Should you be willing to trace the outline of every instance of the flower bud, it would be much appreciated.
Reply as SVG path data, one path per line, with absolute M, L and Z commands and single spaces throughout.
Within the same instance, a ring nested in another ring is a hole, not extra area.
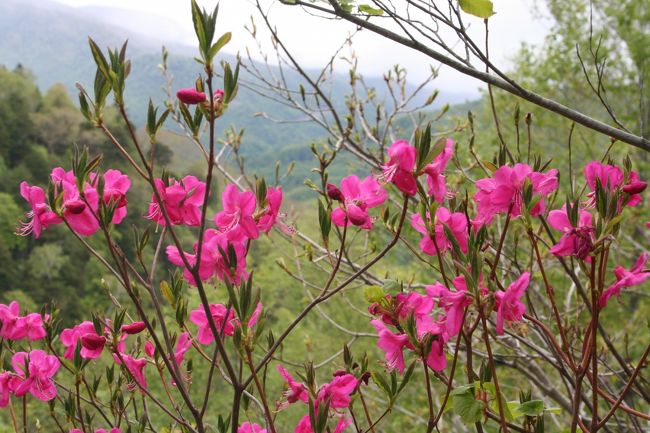
M 205 93 L 198 91 L 192 88 L 185 88 L 177 91 L 177 96 L 180 101 L 186 104 L 197 104 L 205 101 L 206 97 Z
M 144 322 L 134 322 L 128 325 L 123 325 L 121 329 L 124 333 L 131 335 L 137 334 L 141 332 L 145 329 L 146 326 Z
M 634 194 L 638 194 L 642 192 L 646 189 L 647 185 L 647 182 L 643 181 L 635 181 L 623 186 L 622 189 L 625 192 L 632 195 Z
M 84 349 L 95 351 L 93 350 L 103 349 L 106 342 L 106 337 L 102 336 L 92 333 L 88 333 L 81 337 L 81 345 Z
M 144 351 L 147 356 L 152 357 L 153 357 L 155 353 L 155 349 L 154 345 L 150 341 L 146 341 L 146 342 L 144 345 Z
M 326 186 L 327 194 L 330 199 L 341 202 L 345 199 L 344 198 L 343 194 L 340 190 L 336 185 L 329 183 Z
M 84 202 L 80 200 L 72 200 L 66 203 L 66 210 L 75 215 L 80 214 L 84 211 L 86 206 Z

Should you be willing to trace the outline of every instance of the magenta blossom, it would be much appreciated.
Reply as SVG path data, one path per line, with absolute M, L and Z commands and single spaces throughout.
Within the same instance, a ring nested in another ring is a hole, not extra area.
M 386 192 L 376 180 L 370 176 L 361 181 L 356 175 L 351 175 L 341 180 L 341 192 L 343 196 L 343 205 L 333 210 L 331 216 L 332 222 L 336 225 L 342 227 L 346 225 L 353 225 L 358 226 L 364 229 L 372 229 L 373 221 L 367 210 L 380 205 L 386 200 Z
M 278 364 L 277 369 L 278 371 L 288 385 L 288 389 L 283 394 L 287 401 L 287 404 L 280 404 L 278 408 L 282 408 L 299 401 L 306 403 L 309 401 L 308 391 L 306 387 L 303 383 L 297 382 L 285 368 Z
M 96 332 L 93 323 L 89 321 L 85 321 L 71 328 L 65 329 L 61 332 L 60 339 L 66 349 L 63 356 L 67 359 L 73 359 L 76 348 L 77 342 L 85 336 L 90 335 L 100 337 Z M 97 359 L 101 354 L 103 349 L 103 345 L 93 345 L 90 339 L 86 345 L 82 344 L 80 353 L 83 359 Z M 86 347 L 95 347 L 93 350 Z
M 312 429 L 309 415 L 305 415 L 299 422 L 294 431 L 294 433 L 314 433 L 313 429 Z M 347 419 L 340 417 L 332 433 L 341 433 L 352 423 L 352 419 Z
M 442 204 L 448 195 L 446 180 L 444 173 L 447 164 L 453 154 L 454 143 L 452 139 L 446 139 L 445 147 L 441 153 L 435 157 L 433 161 L 425 167 L 424 171 L 427 175 L 428 192 L 430 196 L 432 196 L 436 202 Z
M 106 432 L 108 431 L 104 429 L 101 429 L 95 430 L 95 433 L 122 433 L 120 429 L 116 427 L 110 430 L 110 432 Z M 77 429 L 73 429 L 68 432 L 70 433 L 85 433 L 81 430 Z
M 29 392 L 35 397 L 43 401 L 49 401 L 55 398 L 57 394 L 57 388 L 52 378 L 57 372 L 60 367 L 60 363 L 56 356 L 48 354 L 41 350 L 33 350 L 29 353 L 23 352 L 16 352 L 12 357 L 12 365 L 16 375 L 11 378 L 10 385 L 17 397 L 21 397 Z
M 129 389 L 134 390 L 137 386 L 143 390 L 147 390 L 147 384 L 144 370 L 147 364 L 146 358 L 137 359 L 123 353 L 118 354 L 114 352 L 113 357 L 115 362 L 119 365 L 123 365 L 132 377 L 133 381 L 129 385 Z
M 228 310 L 223 304 L 210 304 L 209 308 L 218 333 L 223 329 L 223 335 L 232 336 L 234 332 L 235 315 L 232 309 Z M 190 321 L 198 326 L 197 341 L 202 344 L 211 344 L 215 338 L 213 333 L 207 316 L 203 307 L 200 307 L 190 312 L 189 317 Z M 226 312 L 229 313 L 226 319 Z
M 42 188 L 35 186 L 31 186 L 26 182 L 22 181 L 20 185 L 20 194 L 29 203 L 31 210 L 26 215 L 27 221 L 21 223 L 16 233 L 22 236 L 26 236 L 32 233 L 37 240 L 41 235 L 42 231 L 52 225 L 62 223 L 61 219 L 53 212 L 50 209 L 46 202 L 45 194 Z
M 65 172 L 62 167 L 57 167 L 52 170 L 51 177 L 52 181 L 57 188 L 57 192 L 63 192 L 63 218 L 77 234 L 84 236 L 89 236 L 95 233 L 99 228 L 99 222 L 97 218 L 99 199 L 96 189 L 87 184 L 84 188 L 83 195 L 78 190 L 75 177 L 72 171 Z
M 281 187 L 276 188 L 272 187 L 267 188 L 266 203 L 264 208 L 257 212 L 256 218 L 257 222 L 257 227 L 261 232 L 268 233 L 274 225 L 279 213 L 283 198 L 283 192 Z
M 238 284 L 242 278 L 247 278 L 246 265 L 246 246 L 240 242 L 230 242 L 225 234 L 213 229 L 207 229 L 204 234 L 204 242 L 202 246 L 201 262 L 198 271 L 201 281 L 206 281 L 215 276 L 221 280 L 227 279 L 231 282 Z M 181 254 L 175 246 L 168 246 L 166 249 L 167 256 L 170 262 L 178 266 L 184 267 L 184 276 L 187 281 L 196 286 L 193 275 L 185 266 Z M 234 251 L 237 259 L 236 268 L 232 268 L 223 253 L 227 256 L 230 245 Z M 194 254 L 184 253 L 190 265 L 195 267 L 198 243 L 194 243 Z
M 0 330 L 0 337 L 9 340 L 17 341 L 26 338 L 30 341 L 34 341 L 42 339 L 47 335 L 43 323 L 43 317 L 37 313 L 30 313 L 25 316 L 20 316 L 20 307 L 18 301 L 13 301 L 8 306 L 0 303 L 0 320 L 2 327 Z
M 207 100 L 205 92 L 200 92 L 193 88 L 182 88 L 177 91 L 177 98 L 182 102 L 186 104 L 198 104 Z
M 521 321 L 526 311 L 526 306 L 520 300 L 524 295 L 529 284 L 530 276 L 529 272 L 524 272 L 517 280 L 510 284 L 506 291 L 497 291 L 495 295 L 497 315 L 496 331 L 497 335 L 503 335 L 503 330 L 504 322 L 510 322 Z
M 430 216 L 427 212 L 427 224 L 426 226 L 420 214 L 413 214 L 411 217 L 411 226 L 424 235 L 420 242 L 420 248 L 425 254 L 432 255 L 436 255 L 439 251 L 443 253 L 452 248 L 452 243 L 447 237 L 444 227 L 446 226 L 453 235 L 460 248 L 463 253 L 467 253 L 468 244 L 467 219 L 465 215 L 459 212 L 452 213 L 446 208 L 440 207 L 436 210 L 435 227 L 435 233 L 432 237 L 427 227 L 430 223 Z
M 180 334 L 177 341 L 174 352 L 174 358 L 177 364 L 179 365 L 183 362 L 185 353 L 188 351 L 192 344 L 192 340 L 188 332 L 184 332 Z
M 330 407 L 334 409 L 343 409 L 348 407 L 351 401 L 351 395 L 356 389 L 358 385 L 358 381 L 352 374 L 345 374 L 336 377 L 329 383 L 322 386 L 318 393 L 317 402 L 323 402 L 330 401 Z
M 442 371 L 446 368 L 447 364 L 447 360 L 446 355 L 444 350 L 446 341 L 445 342 L 443 334 L 438 334 L 432 341 L 430 350 L 427 359 L 427 366 L 434 371 L 438 372 Z
M 460 331 L 462 324 L 463 317 L 465 309 L 472 304 L 472 298 L 468 295 L 464 277 L 462 275 L 455 278 L 452 282 L 457 290 L 453 292 L 443 285 L 437 282 L 433 285 L 426 286 L 427 294 L 431 297 L 438 300 L 438 307 L 444 309 L 446 313 L 444 321 L 446 334 L 450 337 L 457 335 Z
M 384 351 L 386 364 L 389 369 L 396 369 L 401 375 L 404 371 L 405 367 L 403 352 L 404 347 L 409 346 L 408 336 L 404 334 L 395 334 L 389 330 L 381 320 L 372 320 L 371 323 L 377 331 L 379 338 L 377 346 Z
M 416 292 L 407 293 L 398 293 L 396 296 L 397 306 L 395 312 L 400 320 L 405 320 L 412 315 L 415 321 L 418 338 L 427 333 L 431 333 L 438 329 L 431 315 L 434 305 L 433 300 L 429 297 Z
M 625 180 L 625 176 L 623 171 L 620 167 L 602 163 L 598 161 L 592 161 L 584 167 L 584 173 L 587 184 L 591 192 L 586 196 L 590 198 L 587 203 L 588 208 L 595 206 L 595 195 L 597 179 L 605 191 L 612 192 L 618 187 L 628 194 L 627 206 L 638 206 L 642 201 L 642 197 L 640 194 L 645 188 L 645 182 L 640 181 L 637 171 L 631 171 L 629 175 L 628 184 L 624 185 Z M 620 205 L 624 204 L 621 201 Z
M 229 240 L 234 241 L 244 242 L 250 239 L 257 239 L 259 235 L 259 230 L 253 216 L 257 206 L 254 192 L 248 191 L 240 192 L 235 185 L 231 184 L 227 186 L 222 194 L 222 202 L 223 210 L 216 215 L 214 221 L 221 232 L 226 234 Z
M 398 140 L 392 144 L 388 150 L 389 161 L 386 165 L 382 166 L 383 170 L 382 178 L 387 182 L 392 182 L 398 189 L 404 193 L 412 196 L 417 193 L 417 181 L 414 172 L 416 161 L 416 149 L 406 141 L 402 140 Z
M 0 408 L 4 408 L 9 404 L 10 396 L 13 392 L 11 385 L 12 374 L 9 372 L 2 372 L 0 375 Z
M 196 226 L 200 225 L 201 219 L 201 208 L 205 197 L 206 185 L 193 176 L 185 176 L 180 182 L 170 178 L 169 185 L 165 184 L 162 179 L 155 179 L 156 188 L 172 225 L 181 225 Z M 150 219 L 161 225 L 167 225 L 160 205 L 154 192 L 146 218 Z
M 477 203 L 478 223 L 491 223 L 494 216 L 499 213 L 509 213 L 514 218 L 519 216 L 524 209 L 523 196 L 523 190 L 526 179 L 531 183 L 533 194 L 539 196 L 540 200 L 536 203 L 530 211 L 531 216 L 539 216 L 544 212 L 545 206 L 544 198 L 557 189 L 558 185 L 557 170 L 553 169 L 545 173 L 534 172 L 531 167 L 525 164 L 518 163 L 513 167 L 503 166 L 496 170 L 493 177 L 481 179 L 476 182 L 478 192 L 474 195 L 474 199 Z
M 592 215 L 583 209 L 579 209 L 578 226 L 573 227 L 568 217 L 566 209 L 566 204 L 559 210 L 553 210 L 549 212 L 548 219 L 549 225 L 556 230 L 562 231 L 563 233 L 558 243 L 551 248 L 550 252 L 557 256 L 575 256 L 583 260 L 590 260 L 589 255 L 593 249 L 594 235 L 595 235 L 592 223 Z
M 262 428 L 259 424 L 247 422 L 245 422 L 239 426 L 237 430 L 237 433 L 267 433 L 267 430 Z
M 106 171 L 103 176 L 104 183 L 103 200 L 106 204 L 113 202 L 116 206 L 113 214 L 112 221 L 113 224 L 120 224 L 127 214 L 127 202 L 126 195 L 131 186 L 131 182 L 127 175 L 122 173 L 118 170 L 111 169 Z M 90 177 L 91 183 L 95 183 L 93 181 L 96 176 L 92 173 Z
M 607 303 L 612 296 L 620 296 L 621 290 L 626 287 L 633 287 L 641 284 L 650 278 L 650 271 L 646 271 L 645 269 L 648 259 L 648 253 L 642 253 L 633 266 L 628 270 L 619 265 L 613 270 L 617 281 L 606 289 L 603 292 L 599 300 L 599 306 L 603 309 L 607 304 Z

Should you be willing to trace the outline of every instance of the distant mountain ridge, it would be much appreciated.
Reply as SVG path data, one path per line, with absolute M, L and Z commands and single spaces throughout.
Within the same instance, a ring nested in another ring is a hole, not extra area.
M 129 37 L 128 57 L 132 60 L 132 71 L 127 81 L 126 104 L 133 121 L 139 126 L 143 126 L 149 95 L 156 104 L 161 104 L 164 98 L 163 87 L 165 83 L 158 66 L 161 61 L 161 43 L 135 31 L 133 27 L 138 20 L 138 13 L 131 19 L 125 18 L 128 11 L 106 7 L 89 7 L 75 8 L 45 0 L 0 0 L 0 64 L 12 69 L 19 63 L 34 73 L 37 84 L 42 91 L 57 83 L 63 83 L 76 100 L 75 82 L 79 82 L 91 90 L 95 68 L 86 40 L 90 35 L 101 47 L 118 46 Z M 273 123 L 254 114 L 261 112 L 272 113 L 274 118 L 291 119 L 302 117 L 300 113 L 256 94 L 242 87 L 236 99 L 220 123 L 225 126 L 232 125 L 246 130 L 244 152 L 251 164 L 268 165 L 270 171 L 282 149 L 284 155 L 300 145 L 304 148 L 311 142 L 324 135 L 321 128 L 311 123 L 292 123 L 290 127 Z M 174 87 L 192 86 L 201 68 L 192 58 L 195 48 L 179 44 L 169 44 L 169 69 L 175 78 Z M 446 102 L 454 103 L 464 102 L 468 96 L 442 92 L 433 107 Z M 348 76 L 342 74 L 334 77 L 333 94 L 342 96 L 348 85 Z M 366 77 L 366 82 L 381 92 L 384 85 L 382 77 Z M 299 74 L 288 74 L 287 78 L 290 83 L 300 82 Z M 226 54 L 220 57 L 234 63 L 235 56 Z M 174 24 L 162 21 L 161 29 Z M 424 92 L 421 98 L 427 98 L 430 92 Z M 125 25 L 116 27 L 117 22 Z

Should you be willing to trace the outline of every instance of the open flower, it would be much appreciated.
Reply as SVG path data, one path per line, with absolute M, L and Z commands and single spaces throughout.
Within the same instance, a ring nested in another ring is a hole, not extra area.
M 278 371 L 285 381 L 288 387 L 288 388 L 283 394 L 287 401 L 287 404 L 279 404 L 280 408 L 299 401 L 306 403 L 309 401 L 308 391 L 305 385 L 301 382 L 297 382 L 285 368 L 278 364 L 277 369 Z
M 29 203 L 31 210 L 26 215 L 27 221 L 21 223 L 16 233 L 22 236 L 26 236 L 33 233 L 37 240 L 41 235 L 42 231 L 52 225 L 62 223 L 61 219 L 53 212 L 50 209 L 46 202 L 45 194 L 42 188 L 35 186 L 31 186 L 26 182 L 22 181 L 20 185 L 20 194 Z
M 214 276 L 221 280 L 227 279 L 231 282 L 238 284 L 242 278 L 247 278 L 246 265 L 246 248 L 244 244 L 240 242 L 230 242 L 225 234 L 213 229 L 207 229 L 204 234 L 204 241 L 202 247 L 201 261 L 198 271 L 201 281 L 206 281 Z M 186 268 L 182 259 L 181 252 L 174 246 L 167 246 L 166 251 L 167 257 L 171 263 L 184 268 L 184 276 L 187 281 L 196 286 L 193 274 Z M 194 243 L 194 253 L 184 253 L 191 267 L 196 264 L 196 254 L 198 247 L 198 243 Z M 235 254 L 236 258 L 236 265 L 229 262 L 228 253 L 230 245 Z
M 116 206 L 113 214 L 112 221 L 113 224 L 120 224 L 127 214 L 127 202 L 126 195 L 131 186 L 131 182 L 127 175 L 122 173 L 118 170 L 111 169 L 106 171 L 103 175 L 104 184 L 103 197 L 103 201 L 107 204 L 113 202 Z M 90 177 L 92 183 L 95 176 L 92 173 Z
M 259 210 L 256 214 L 257 227 L 261 232 L 268 233 L 274 225 L 279 213 L 283 198 L 283 192 L 281 187 L 276 188 L 272 187 L 267 188 L 266 203 L 263 209 Z
M 341 190 L 343 201 L 343 207 L 338 207 L 332 211 L 331 218 L 333 223 L 338 226 L 353 225 L 358 226 L 364 229 L 371 229 L 373 224 L 372 219 L 367 210 L 383 204 L 386 199 L 386 192 L 376 180 L 370 176 L 361 181 L 356 175 L 351 175 L 341 180 Z
M 96 189 L 87 184 L 84 188 L 83 196 L 77 188 L 75 176 L 72 171 L 65 172 L 64 168 L 58 167 L 51 172 L 51 178 L 57 189 L 57 192 L 63 192 L 63 202 L 62 207 L 64 219 L 77 234 L 84 236 L 89 236 L 95 233 L 99 228 L 99 222 L 96 215 L 98 210 L 99 198 Z
M 16 341 L 26 338 L 30 341 L 34 341 L 42 339 L 47 335 L 43 323 L 43 317 L 37 313 L 30 313 L 25 316 L 20 316 L 20 307 L 18 301 L 13 301 L 8 306 L 0 303 L 0 322 L 2 326 L 0 330 L 0 337 L 9 340 Z
M 226 234 L 229 240 L 234 241 L 244 242 L 250 239 L 257 239 L 259 235 L 259 230 L 253 217 L 257 206 L 254 192 L 248 191 L 240 192 L 235 185 L 231 184 L 227 186 L 222 194 L 222 202 L 223 210 L 216 215 L 214 221 L 221 232 Z
M 592 215 L 583 209 L 579 209 L 578 223 L 578 227 L 573 227 L 568 217 L 566 209 L 566 204 L 559 210 L 553 210 L 549 212 L 548 219 L 549 225 L 556 230 L 562 231 L 563 233 L 558 243 L 551 248 L 550 252 L 557 256 L 575 256 L 583 260 L 588 259 L 593 248 L 594 236 L 594 229 L 592 225 Z
M 432 298 L 438 300 L 438 307 L 444 309 L 446 313 L 444 320 L 444 324 L 446 333 L 450 338 L 456 335 L 460 332 L 465 308 L 472 304 L 472 298 L 468 295 L 464 276 L 454 277 L 453 284 L 457 291 L 452 291 L 440 283 L 436 283 L 425 288 L 428 295 Z
M 381 320 L 372 320 L 371 323 L 377 331 L 379 338 L 377 344 L 378 347 L 384 351 L 386 364 L 389 369 L 396 369 L 401 375 L 404 371 L 405 367 L 403 350 L 409 343 L 407 334 L 395 334 L 389 330 Z
M 383 179 L 387 182 L 391 182 L 401 191 L 412 196 L 417 193 L 417 181 L 414 172 L 416 161 L 416 148 L 404 140 L 398 140 L 392 144 L 388 150 L 389 160 L 386 165 L 382 166 L 383 170 Z
M 123 353 L 118 354 L 113 354 L 114 361 L 119 365 L 123 365 L 127 369 L 133 380 L 129 386 L 132 391 L 138 386 L 144 390 L 148 389 L 144 370 L 147 364 L 146 358 L 137 359 Z
M 533 216 L 537 216 L 543 213 L 545 208 L 545 198 L 558 188 L 557 170 L 553 169 L 545 173 L 534 172 L 531 167 L 525 164 L 518 163 L 513 167 L 503 166 L 496 170 L 493 177 L 481 179 L 476 182 L 477 192 L 473 197 L 477 204 L 478 218 L 477 223 L 491 223 L 494 216 L 499 213 L 509 213 L 514 218 L 518 217 L 524 209 L 523 194 L 524 186 L 527 180 L 531 183 L 533 195 L 541 197 L 529 212 Z
M 348 407 L 351 401 L 351 395 L 356 389 L 358 385 L 358 380 L 351 374 L 345 374 L 340 376 L 336 376 L 331 382 L 324 385 L 319 390 L 317 398 L 317 402 L 321 402 L 330 401 L 330 407 L 334 409 L 343 409 Z
M 205 196 L 206 185 L 193 176 L 185 176 L 180 182 L 170 178 L 169 186 L 165 184 L 162 179 L 155 179 L 156 188 L 172 225 L 181 225 L 196 226 L 200 225 L 201 219 L 201 209 Z M 154 192 L 146 218 L 150 219 L 164 226 L 166 222 L 161 207 L 161 203 L 159 203 Z
M 71 328 L 65 329 L 61 332 L 60 339 L 66 349 L 63 356 L 67 359 L 73 359 L 78 341 L 81 339 L 82 345 L 80 352 L 81 357 L 87 359 L 96 359 L 101 355 L 104 345 L 93 344 L 95 339 L 93 337 L 101 337 L 96 332 L 93 323 L 89 321 L 85 321 Z M 88 339 L 87 344 L 83 345 L 83 338 L 88 335 L 93 335 L 92 340 Z
M 21 397 L 29 392 L 35 397 L 43 401 L 48 401 L 54 399 L 57 394 L 57 387 L 52 379 L 60 367 L 60 363 L 56 356 L 48 354 L 41 350 L 33 350 L 29 353 L 23 352 L 17 352 L 13 355 L 11 360 L 15 375 L 11 380 L 11 387 L 17 397 Z
M 521 321 L 526 310 L 526 306 L 520 300 L 523 296 L 529 284 L 530 276 L 529 272 L 524 272 L 516 281 L 510 284 L 506 291 L 497 291 L 495 295 L 497 315 L 496 332 L 499 336 L 503 334 L 503 327 L 505 322 Z
M 452 248 L 452 243 L 448 238 L 444 228 L 445 226 L 452 233 L 456 242 L 463 253 L 467 253 L 468 244 L 467 219 L 465 215 L 459 212 L 451 213 L 446 207 L 440 207 L 436 210 L 435 219 L 435 233 L 433 236 L 429 233 L 428 226 L 430 222 L 430 214 L 427 213 L 428 220 L 426 226 L 421 215 L 416 213 L 411 216 L 411 226 L 424 235 L 420 242 L 420 249 L 426 254 L 434 256 L 439 252 L 443 253 Z
M 234 332 L 235 315 L 232 309 L 228 310 L 225 306 L 221 304 L 209 304 L 209 310 L 217 330 L 219 333 L 223 329 L 223 335 L 232 336 Z M 209 320 L 204 308 L 203 306 L 191 311 L 189 317 L 190 321 L 198 326 L 197 341 L 202 344 L 211 344 L 215 338 L 211 328 Z M 228 311 L 228 317 L 226 318 L 226 311 Z
M 453 149 L 454 143 L 452 139 L 447 139 L 443 151 L 435 157 L 433 161 L 425 167 L 424 171 L 427 175 L 428 192 L 430 196 L 432 196 L 436 202 L 442 204 L 448 195 L 446 180 L 444 173 L 447 164 L 453 154 Z
M 604 308 L 611 297 L 616 296 L 620 296 L 621 290 L 626 287 L 632 287 L 641 284 L 650 278 L 650 271 L 644 270 L 648 260 L 648 253 L 642 253 L 633 266 L 628 270 L 619 265 L 613 270 L 617 281 L 602 292 L 599 302 L 600 308 Z
M 591 192 L 587 194 L 588 200 L 586 205 L 592 208 L 595 204 L 595 195 L 597 180 L 606 192 L 613 192 L 616 188 L 620 188 L 628 194 L 626 206 L 638 206 L 642 201 L 641 193 L 647 185 L 639 179 L 639 174 L 635 171 L 631 171 L 628 179 L 628 183 L 624 186 L 625 178 L 623 170 L 619 167 L 614 165 L 604 164 L 598 161 L 592 161 L 584 167 L 584 173 L 587 184 Z M 624 198 L 621 198 L 621 202 L 618 207 L 622 206 Z
M 237 430 L 237 433 L 267 433 L 267 430 L 263 428 L 258 424 L 256 423 L 245 422 L 239 426 Z

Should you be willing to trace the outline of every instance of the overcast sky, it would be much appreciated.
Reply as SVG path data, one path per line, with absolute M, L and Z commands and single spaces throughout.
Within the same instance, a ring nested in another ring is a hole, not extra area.
M 267 4 L 272 4 L 269 10 L 272 22 L 276 25 L 282 38 L 302 64 L 313 67 L 321 66 L 354 28 L 348 24 L 310 16 L 300 9 L 269 0 L 262 0 Z M 133 31 L 138 31 L 154 38 L 162 43 L 176 42 L 194 44 L 194 37 L 188 0 L 55 0 L 71 6 L 101 6 L 134 11 L 133 19 L 125 19 L 125 14 L 119 15 L 119 24 Z M 535 0 L 494 0 L 496 15 L 490 19 L 490 47 L 492 60 L 506 69 L 510 60 L 522 42 L 541 45 L 551 23 L 531 13 Z M 415 80 L 425 78 L 431 61 L 422 55 L 399 46 L 367 31 L 362 31 L 355 39 L 355 49 L 360 59 L 360 71 L 366 74 L 380 75 L 394 64 L 400 64 L 408 69 L 410 77 Z M 253 40 L 242 27 L 250 22 L 251 15 L 255 18 L 261 32 L 264 27 L 250 0 L 221 0 L 218 32 L 233 31 L 233 40 L 226 50 L 233 53 L 244 50 L 246 46 L 254 47 Z M 443 69 L 435 85 L 439 88 L 459 92 L 474 93 L 480 84 L 476 81 L 462 76 L 454 71 Z M 482 32 L 482 20 L 469 17 L 475 32 Z M 216 0 L 199 0 L 199 4 L 207 8 L 214 7 Z

